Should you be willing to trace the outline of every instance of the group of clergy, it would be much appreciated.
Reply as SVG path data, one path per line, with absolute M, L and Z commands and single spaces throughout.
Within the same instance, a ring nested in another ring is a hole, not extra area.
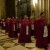
M 48 25 L 46 20 L 45 19 L 44 14 L 46 13 L 42 12 L 40 15 L 40 17 L 35 20 L 33 20 L 33 17 L 29 17 L 31 18 L 29 19 L 26 14 L 24 17 L 24 19 L 21 19 L 21 16 L 18 20 L 17 16 L 15 19 L 14 17 L 10 18 L 8 17 L 5 21 L 4 19 L 0 20 L 0 27 L 1 25 L 2 29 L 6 30 L 4 31 L 7 32 L 9 37 L 14 38 L 18 37 L 18 43 L 30 43 L 31 41 L 31 36 L 35 36 L 34 37 L 36 40 L 36 46 L 39 48 L 43 48 L 47 49 L 47 47 L 50 42 L 50 33 L 48 33 L 48 29 L 47 25 Z M 49 34 L 49 38 L 48 36 Z

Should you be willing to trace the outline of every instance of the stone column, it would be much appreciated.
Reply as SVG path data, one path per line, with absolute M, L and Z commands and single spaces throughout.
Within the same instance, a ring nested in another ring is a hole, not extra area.
M 17 6 L 18 0 L 15 0 L 15 15 L 17 18 Z
M 35 18 L 35 8 L 33 4 L 32 0 L 31 1 L 31 15 L 33 18 L 34 20 Z
M 46 0 L 46 5 L 45 3 L 46 7 L 45 5 L 46 9 L 45 11 L 46 13 L 46 19 L 48 23 L 48 0 Z
M 15 17 L 15 0 L 6 0 L 5 7 L 6 5 L 6 16 L 11 18 L 14 17 Z
M 33 1 L 31 0 L 31 15 L 33 15 L 33 18 L 36 19 L 38 17 L 38 0 L 37 0 L 37 4 L 36 2 L 33 6 Z
M 45 17 L 49 25 L 49 0 L 44 0 L 44 7 Z
M 1 0 L 0 1 L 0 20 L 1 18 Z
M 41 0 L 38 0 L 38 16 L 40 16 L 41 10 Z
M 5 18 L 6 17 L 5 6 L 5 0 L 0 0 L 0 18 Z
M 41 11 L 44 12 L 44 0 L 41 0 Z
M 36 4 L 35 2 L 35 18 L 38 18 L 38 0 Z
M 50 23 L 50 0 L 48 1 L 49 3 L 48 2 L 49 5 L 49 25 Z
M 50 0 L 48 0 L 48 25 L 50 23 L 49 19 L 50 21 L 49 11 L 50 13 L 49 8 L 49 4 L 50 6 L 49 2 Z

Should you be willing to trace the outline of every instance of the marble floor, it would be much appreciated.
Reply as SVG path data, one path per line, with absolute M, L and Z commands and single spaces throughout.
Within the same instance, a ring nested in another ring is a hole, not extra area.
M 8 33 L 5 33 L 5 30 L 0 30 L 0 50 L 46 50 L 42 48 L 41 49 L 36 47 L 35 45 L 36 43 L 36 39 L 35 41 L 34 36 L 31 37 L 32 41 L 31 43 L 27 43 L 23 44 L 22 43 L 20 44 L 18 43 L 18 39 L 16 38 L 12 38 L 8 37 Z M 48 50 L 50 50 L 50 43 L 48 46 Z

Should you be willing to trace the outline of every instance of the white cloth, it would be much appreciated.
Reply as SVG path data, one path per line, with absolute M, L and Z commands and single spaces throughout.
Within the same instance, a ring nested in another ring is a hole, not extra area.
M 47 37 L 48 35 L 48 31 L 47 26 L 44 26 L 44 32 L 43 37 Z
M 13 24 L 14 30 L 15 32 L 15 24 Z
M 19 28 L 21 28 L 21 23 L 19 23 Z
M 33 31 L 34 29 L 34 25 L 32 23 L 31 27 Z
M 26 35 L 30 34 L 29 33 L 29 26 L 26 26 Z
M 5 22 L 3 22 L 4 27 L 5 26 Z

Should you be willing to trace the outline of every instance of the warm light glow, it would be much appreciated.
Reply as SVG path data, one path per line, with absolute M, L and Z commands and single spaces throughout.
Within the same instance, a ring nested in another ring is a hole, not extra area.
M 21 0 L 19 0 L 19 1 L 20 1 Z
M 32 0 L 34 7 L 35 5 L 36 3 L 37 5 L 37 0 Z

